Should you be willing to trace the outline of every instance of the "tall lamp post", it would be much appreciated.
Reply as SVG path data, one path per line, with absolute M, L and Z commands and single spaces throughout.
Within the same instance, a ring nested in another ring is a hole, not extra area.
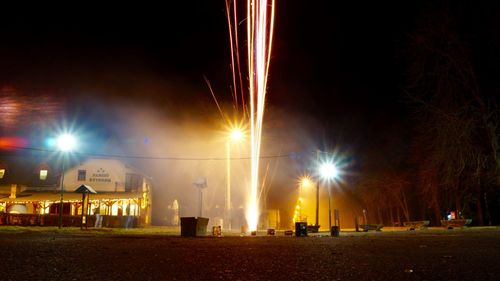
M 243 137 L 243 133 L 241 129 L 237 128 L 233 128 L 229 133 L 229 137 L 226 143 L 227 161 L 227 177 L 226 175 L 227 181 L 226 187 L 225 206 L 225 210 L 226 214 L 225 216 L 227 221 L 226 226 L 227 224 L 228 229 L 232 229 L 231 220 L 232 219 L 231 214 L 231 143 L 237 141 L 241 140 Z
M 297 217 L 298 217 L 298 221 L 301 222 L 303 221 L 302 214 L 302 203 L 303 197 L 302 192 L 303 194 L 303 188 L 307 188 L 311 186 L 312 184 L 311 178 L 308 176 L 304 176 L 300 178 L 299 186 L 299 190 L 298 203 L 296 208 L 298 208 L 298 212 Z
M 315 226 L 315 230 L 316 232 L 319 231 L 319 180 L 317 177 L 316 182 L 316 201 Z M 316 162 L 319 162 L 320 156 L 320 152 L 319 148 L 316 152 Z
M 67 154 L 67 152 L 69 152 L 74 148 L 76 144 L 76 140 L 75 139 L 72 135 L 68 134 L 63 134 L 57 138 L 57 145 L 58 149 L 62 152 L 62 167 L 61 171 L 60 192 L 60 196 L 59 219 L 59 228 L 63 227 L 62 226 L 62 218 L 63 210 L 64 202 L 63 204 L 64 190 L 64 184 L 65 162 Z
M 328 211 L 329 217 L 328 215 L 329 221 L 329 228 L 330 230 L 332 226 L 331 223 L 331 201 L 330 186 L 330 182 L 336 178 L 337 178 L 338 174 L 339 174 L 338 170 L 336 166 L 333 162 L 325 162 L 327 163 L 323 163 L 320 167 L 320 174 L 323 179 L 327 181 L 328 187 Z

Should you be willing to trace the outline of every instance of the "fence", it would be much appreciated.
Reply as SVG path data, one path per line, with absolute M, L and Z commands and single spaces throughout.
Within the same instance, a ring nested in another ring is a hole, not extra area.
M 0 225 L 32 226 L 59 226 L 59 214 L 46 214 L 42 215 L 32 214 L 20 214 L 0 213 Z M 102 226 L 112 228 L 123 228 L 126 226 L 127 216 L 111 216 L 103 215 Z M 62 218 L 62 226 L 67 227 L 81 227 L 82 217 L 79 215 L 75 216 L 63 215 Z M 93 227 L 95 223 L 95 216 L 86 216 L 87 224 L 88 227 Z M 139 217 L 133 217 L 129 228 L 139 227 Z

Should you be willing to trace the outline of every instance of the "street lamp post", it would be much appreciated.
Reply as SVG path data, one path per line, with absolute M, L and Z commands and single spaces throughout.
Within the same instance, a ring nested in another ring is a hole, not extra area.
M 316 217 L 315 226 L 317 231 L 319 231 L 319 178 L 317 178 L 316 181 Z M 319 148 L 316 152 L 316 161 L 319 162 L 320 155 L 320 151 Z
M 298 218 L 299 222 L 302 222 L 303 221 L 302 214 L 302 202 L 303 198 L 302 192 L 303 194 L 303 188 L 307 188 L 311 186 L 311 179 L 309 176 L 305 176 L 300 179 L 299 187 L 298 206 Z
M 227 224 L 228 229 L 232 229 L 231 220 L 232 219 L 231 212 L 231 142 L 236 141 L 242 140 L 243 134 L 240 128 L 231 129 L 229 138 L 226 143 L 227 161 L 227 178 L 225 202 L 225 210 L 226 214 L 225 216 L 227 221 L 226 226 Z
M 315 225 L 318 231 L 319 229 L 319 180 L 316 180 L 316 218 Z
M 338 170 L 334 163 L 332 162 L 328 162 L 323 164 L 320 166 L 320 174 L 324 180 L 326 180 L 328 185 L 327 190 L 328 188 L 328 199 L 329 229 L 331 229 L 331 196 L 330 185 L 330 181 L 335 179 L 338 175 Z
M 75 139 L 72 135 L 66 134 L 62 134 L 64 135 L 59 136 L 57 140 L 57 145 L 58 149 L 62 152 L 62 167 L 61 171 L 60 192 L 60 196 L 59 219 L 59 228 L 63 227 L 62 226 L 62 218 L 64 203 L 63 204 L 64 190 L 64 179 L 66 154 L 74 148 L 76 143 Z

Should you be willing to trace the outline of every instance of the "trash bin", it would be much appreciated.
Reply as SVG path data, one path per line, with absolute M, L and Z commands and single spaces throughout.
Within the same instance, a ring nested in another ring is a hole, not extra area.
M 338 237 L 339 235 L 340 230 L 339 226 L 332 226 L 331 229 L 331 236 Z
M 197 219 L 194 217 L 182 217 L 180 218 L 181 222 L 181 236 L 192 236 L 192 237 L 196 236 L 196 229 Z
M 295 225 L 295 233 L 297 237 L 303 237 L 307 236 L 307 223 L 305 222 L 296 222 Z
M 205 236 L 207 233 L 207 228 L 209 220 L 209 218 L 202 217 L 198 217 L 197 219 L 196 230 L 196 236 Z
M 181 236 L 191 237 L 200 236 L 204 236 L 206 235 L 206 231 L 209 219 L 208 218 L 198 217 L 199 218 L 191 217 L 181 217 Z

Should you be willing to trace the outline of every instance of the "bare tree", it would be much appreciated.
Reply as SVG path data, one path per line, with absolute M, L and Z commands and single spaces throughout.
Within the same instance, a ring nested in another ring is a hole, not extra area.
M 498 124 L 496 114 L 481 95 L 473 66 L 463 43 L 454 31 L 454 22 L 445 9 L 436 14 L 429 16 L 428 20 L 417 33 L 413 35 L 407 53 L 409 64 L 407 95 L 409 102 L 414 105 L 417 125 L 414 148 L 417 171 L 418 187 L 435 213 L 436 220 L 441 214 L 442 208 L 464 211 L 464 198 L 470 198 L 469 194 L 475 194 L 477 223 L 483 225 L 481 198 L 484 186 L 483 181 L 491 182 L 491 178 L 498 178 L 499 165 L 498 160 Z

